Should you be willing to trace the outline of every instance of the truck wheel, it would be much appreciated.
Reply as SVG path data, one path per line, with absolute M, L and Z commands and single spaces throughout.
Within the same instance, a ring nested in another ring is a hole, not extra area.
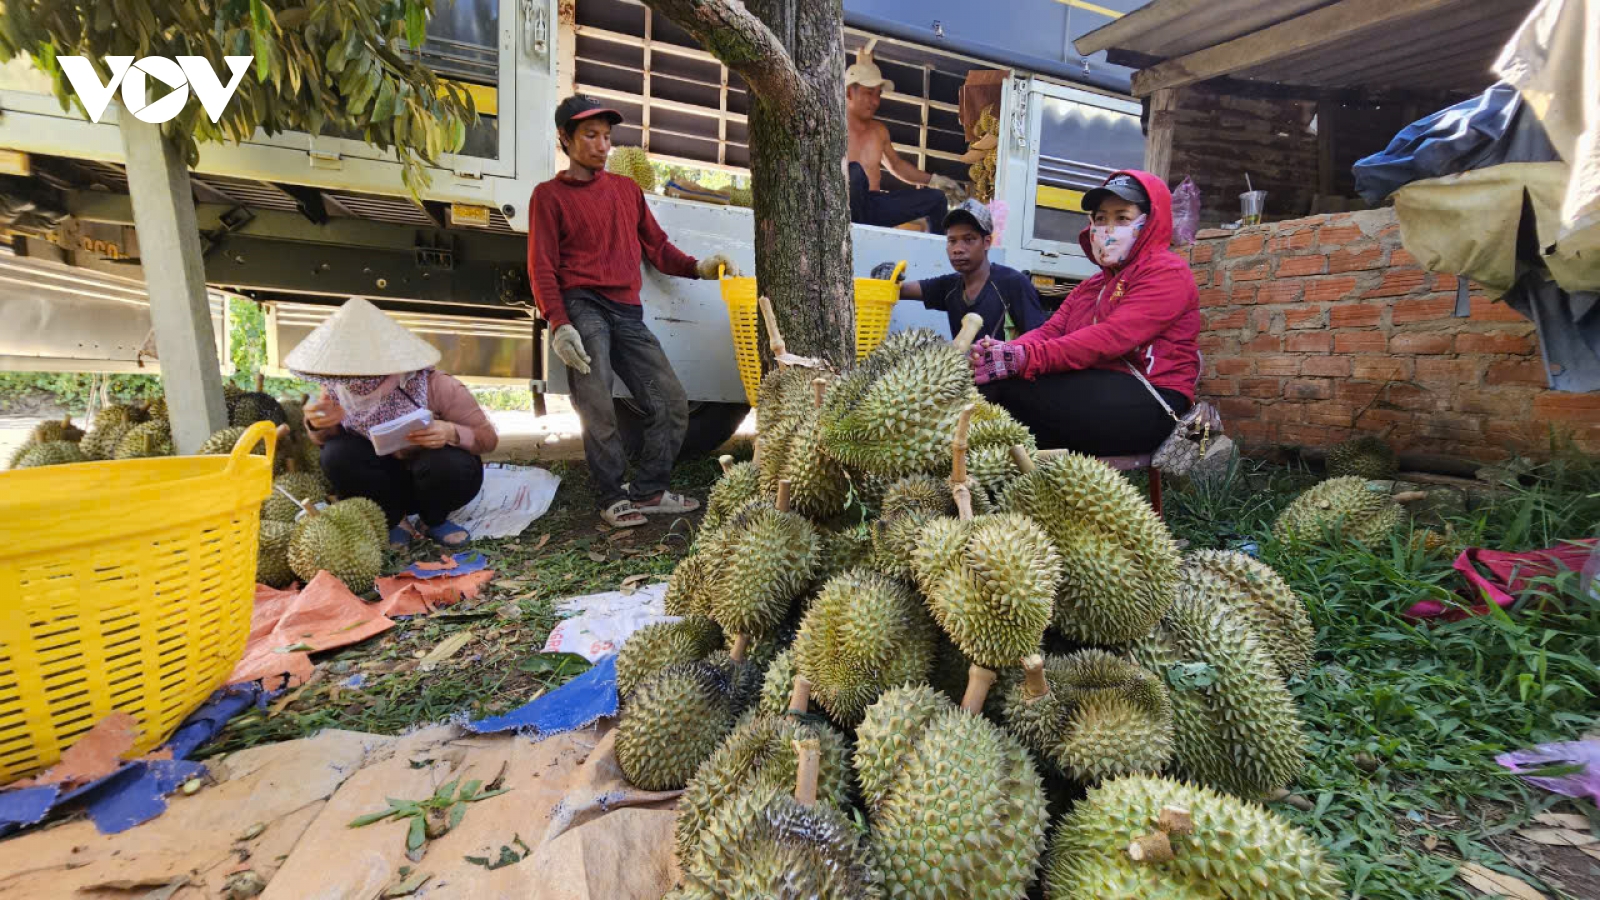
M 712 453 L 732 436 L 749 413 L 750 408 L 747 404 L 690 401 L 688 427 L 677 458 L 681 461 L 698 458 Z M 643 429 L 648 417 L 630 398 L 616 398 L 614 402 L 619 430 L 625 449 L 630 457 L 636 457 L 642 447 Z

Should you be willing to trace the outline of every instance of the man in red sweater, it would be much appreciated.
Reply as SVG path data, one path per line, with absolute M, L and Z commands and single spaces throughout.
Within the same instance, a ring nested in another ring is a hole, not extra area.
M 569 169 L 535 188 L 530 203 L 528 263 L 536 304 L 553 331 L 552 344 L 556 355 L 568 366 L 573 403 L 582 422 L 586 458 L 605 522 L 618 528 L 644 524 L 644 514 L 682 514 L 699 508 L 699 501 L 668 491 L 672 466 L 687 430 L 687 397 L 656 337 L 644 324 L 640 296 L 642 255 L 664 275 L 717 280 L 720 266 L 736 277 L 739 269 L 720 253 L 699 262 L 676 248 L 657 224 L 637 183 L 605 170 L 613 126 L 623 121 L 621 114 L 589 97 L 577 95 L 564 100 L 554 112 L 560 143 L 570 162 Z M 649 415 L 631 493 L 622 486 L 627 460 L 618 431 L 613 396 L 617 376 Z

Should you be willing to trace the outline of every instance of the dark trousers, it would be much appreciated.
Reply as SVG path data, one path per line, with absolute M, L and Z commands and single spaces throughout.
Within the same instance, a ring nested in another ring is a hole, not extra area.
M 948 210 L 947 199 L 941 191 L 927 187 L 885 191 L 870 191 L 867 173 L 859 163 L 850 163 L 849 170 L 850 207 L 852 223 L 892 227 L 921 218 L 927 219 L 929 233 L 944 234 L 943 220 Z
M 627 496 L 622 485 L 628 459 L 618 429 L 614 399 L 615 380 L 620 377 L 648 418 L 643 429 L 643 439 L 631 488 L 632 500 L 650 499 L 669 487 L 672 467 L 687 431 L 688 407 L 686 394 L 660 344 L 642 320 L 642 310 L 620 306 L 581 288 L 562 293 L 571 324 L 576 328 L 590 357 L 590 373 L 568 372 L 572 402 L 582 422 L 586 462 L 602 509 Z
M 483 480 L 483 466 L 479 457 L 459 447 L 424 449 L 406 458 L 377 455 L 369 438 L 345 431 L 329 439 L 322 447 L 320 457 L 321 466 L 335 493 L 343 497 L 368 497 L 383 508 L 391 529 L 408 515 L 419 514 L 428 528 L 443 524 L 450 513 L 471 501 L 480 490 Z
M 1094 456 L 1120 456 L 1152 453 L 1172 432 L 1175 422 L 1134 375 L 1095 368 L 1044 375 L 1031 382 L 1020 378 L 992 382 L 979 388 L 985 398 L 1003 407 L 1034 433 L 1040 449 L 1066 449 Z M 1192 404 L 1183 394 L 1167 389 L 1158 389 L 1178 416 L 1184 415 Z

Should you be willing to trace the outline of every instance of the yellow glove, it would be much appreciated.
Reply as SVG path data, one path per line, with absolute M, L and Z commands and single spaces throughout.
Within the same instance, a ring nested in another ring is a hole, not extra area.
M 725 268 L 724 274 L 729 277 L 741 277 L 741 271 L 737 265 L 723 253 L 718 253 L 704 259 L 699 260 L 697 264 L 697 274 L 699 278 L 707 280 L 715 280 L 719 278 L 719 267 Z

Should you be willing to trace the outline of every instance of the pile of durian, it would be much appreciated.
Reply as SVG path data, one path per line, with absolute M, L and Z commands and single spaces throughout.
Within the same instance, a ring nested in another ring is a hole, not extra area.
M 1024 898 L 1042 881 L 1045 897 L 1073 900 L 1116 898 L 1334 898 L 1342 892 L 1333 866 L 1313 839 L 1261 804 L 1292 783 L 1304 764 L 1304 736 L 1289 682 L 1309 670 L 1315 635 L 1301 599 L 1268 567 L 1242 554 L 1207 551 L 1183 556 L 1162 520 L 1127 479 L 1092 457 L 1041 457 L 1025 427 L 975 394 L 965 353 L 978 321 L 973 317 L 953 344 L 928 331 L 899 332 L 845 373 L 780 367 L 760 389 L 755 459 L 737 464 L 726 456 L 694 547 L 670 577 L 664 603 L 674 621 L 640 629 L 618 654 L 618 764 L 630 783 L 649 791 L 683 790 L 675 836 L 681 881 L 668 896 L 677 900 L 781 898 Z
M 1330 448 L 1326 467 L 1328 477 L 1296 497 L 1280 514 L 1273 525 L 1274 537 L 1288 543 L 1331 544 L 1343 539 L 1369 545 L 1384 545 L 1409 522 L 1404 504 L 1426 498 L 1424 492 L 1395 492 L 1398 464 L 1396 452 L 1380 437 L 1364 434 Z M 1413 535 L 1413 542 L 1429 553 L 1452 548 L 1453 536 L 1440 535 L 1428 530 Z

